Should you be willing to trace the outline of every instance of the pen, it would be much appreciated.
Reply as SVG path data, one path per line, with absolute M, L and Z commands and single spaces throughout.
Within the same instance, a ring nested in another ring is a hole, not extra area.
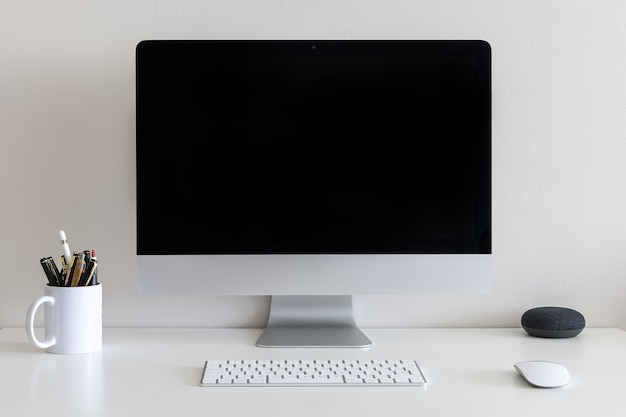
M 61 256 L 60 260 L 61 264 L 61 271 L 59 281 L 59 286 L 64 286 L 65 284 L 64 282 L 66 274 L 65 276 L 65 274 L 68 268 L 67 262 L 66 261 L 65 256 Z
M 97 271 L 97 261 L 91 258 L 87 264 L 87 266 L 84 271 L 80 281 L 79 286 L 84 286 L 95 285 L 94 281 L 94 277 Z
M 98 283 L 98 278 L 97 263 L 97 259 L 96 255 L 95 250 L 92 249 L 91 252 L 91 258 L 94 262 L 95 263 L 93 273 L 93 278 L 91 279 L 91 283 L 86 285 L 97 285 Z
M 59 233 L 60 238 L 63 251 L 63 255 L 65 258 L 66 263 L 65 261 L 66 266 L 63 270 L 63 275 L 66 275 L 66 282 L 67 280 L 67 275 L 68 275 L 72 260 L 72 257 L 68 243 L 65 233 L 62 229 Z
M 72 275 L 70 284 L 73 288 L 79 285 L 79 282 L 85 268 L 85 263 L 84 258 L 85 256 L 82 252 L 80 255 L 76 256 L 72 270 Z
M 54 286 L 58 286 L 58 282 L 51 268 L 50 262 L 48 261 L 52 259 L 48 257 L 49 258 L 41 258 L 40 263 L 48 280 L 49 284 Z
M 47 265 L 48 264 L 54 278 L 55 283 L 54 285 L 58 286 L 62 285 L 62 277 L 52 257 L 49 257 L 47 261 Z
M 71 258 L 70 262 L 67 266 L 67 273 L 65 276 L 64 281 L 64 285 L 67 286 L 71 286 L 71 281 L 76 264 L 77 256 L 73 255 Z

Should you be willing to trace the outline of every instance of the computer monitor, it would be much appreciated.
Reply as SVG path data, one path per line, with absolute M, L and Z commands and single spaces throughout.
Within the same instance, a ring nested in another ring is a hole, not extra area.
M 156 294 L 272 295 L 268 326 L 257 344 L 263 346 L 369 346 L 372 342 L 356 327 L 352 312 L 351 295 L 454 293 L 485 291 L 491 282 L 491 50 L 485 41 L 217 41 L 143 41 L 136 48 L 137 280 L 140 292 Z

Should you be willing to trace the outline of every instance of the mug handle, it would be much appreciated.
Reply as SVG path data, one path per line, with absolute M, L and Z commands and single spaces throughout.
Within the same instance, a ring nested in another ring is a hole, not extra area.
M 46 303 L 50 303 L 51 307 L 55 305 L 55 299 L 50 296 L 47 295 L 39 297 L 32 302 L 27 310 L 25 327 L 27 336 L 30 342 L 37 347 L 45 349 L 50 347 L 56 343 L 56 339 L 54 335 L 50 335 L 48 339 L 43 341 L 38 340 L 34 332 L 34 320 L 37 310 L 41 304 Z

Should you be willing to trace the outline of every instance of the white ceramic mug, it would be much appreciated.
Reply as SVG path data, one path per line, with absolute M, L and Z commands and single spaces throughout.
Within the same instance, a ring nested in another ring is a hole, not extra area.
M 37 298 L 29 306 L 26 316 L 26 334 L 32 344 L 51 353 L 64 354 L 79 354 L 99 351 L 102 347 L 102 284 L 91 286 L 65 287 L 45 285 L 44 295 Z M 41 341 L 36 337 L 34 330 L 34 321 L 38 308 L 44 303 L 45 340 Z

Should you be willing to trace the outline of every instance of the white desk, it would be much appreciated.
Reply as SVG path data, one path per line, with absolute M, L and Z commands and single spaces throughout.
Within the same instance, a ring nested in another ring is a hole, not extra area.
M 522 329 L 405 330 L 371 329 L 363 330 L 375 342 L 372 349 L 264 349 L 253 346 L 261 330 L 145 329 L 104 329 L 104 350 L 94 354 L 71 356 L 49 354 L 29 345 L 23 329 L 2 329 L 0 333 L 0 411 L 7 416 L 311 416 L 470 416 L 568 416 L 626 416 L 623 398 L 626 375 L 626 333 L 618 329 L 586 329 L 577 337 L 570 339 L 541 339 L 527 336 Z M 198 385 L 204 360 L 210 358 L 416 358 L 428 381 L 427 387 L 375 388 L 245 387 L 203 388 Z M 533 389 L 517 375 L 512 366 L 514 362 L 532 359 L 554 360 L 565 364 L 571 372 L 572 382 L 566 387 L 554 389 Z

